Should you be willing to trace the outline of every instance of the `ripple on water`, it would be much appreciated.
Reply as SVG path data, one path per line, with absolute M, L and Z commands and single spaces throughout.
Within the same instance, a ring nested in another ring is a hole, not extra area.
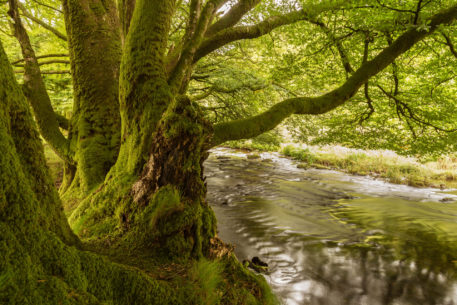
M 269 274 L 265 277 L 272 287 L 286 304 L 338 305 L 343 304 L 393 304 L 400 305 L 419 304 L 450 305 L 457 304 L 457 290 L 455 266 L 457 259 L 457 204 L 438 202 L 446 197 L 457 198 L 457 196 L 433 189 L 419 189 L 401 185 L 395 185 L 368 177 L 353 176 L 334 171 L 297 169 L 295 162 L 275 154 L 261 154 L 261 159 L 270 159 L 269 163 L 246 160 L 246 154 L 224 149 L 216 149 L 205 164 L 208 184 L 208 200 L 217 214 L 219 233 L 222 239 L 235 245 L 235 252 L 240 259 L 259 256 L 269 264 Z M 222 205 L 229 200 L 230 205 Z

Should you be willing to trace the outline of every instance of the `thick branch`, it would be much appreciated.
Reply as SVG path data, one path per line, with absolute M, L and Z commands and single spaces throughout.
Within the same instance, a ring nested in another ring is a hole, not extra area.
M 198 49 L 194 58 L 194 62 L 196 62 L 203 57 L 225 45 L 238 40 L 256 38 L 267 34 L 276 28 L 285 25 L 291 24 L 306 18 L 306 12 L 302 10 L 279 16 L 273 16 L 253 26 L 242 26 L 226 29 L 214 35 L 210 38 L 204 41 Z
M 184 42 L 184 46 L 177 63 L 173 70 L 172 70 L 168 81 L 172 88 L 180 90 L 183 82 L 185 83 L 186 75 L 188 80 L 190 77 L 190 71 L 194 56 L 201 43 L 210 22 L 219 5 L 223 1 L 219 0 L 215 0 L 211 1 L 208 1 L 200 14 L 198 7 L 195 7 L 195 12 L 191 13 L 191 18 L 199 18 L 194 26 L 190 20 L 186 35 L 190 35 L 190 38 Z M 195 6 L 199 6 L 199 1 L 193 1 Z
M 65 41 L 67 41 L 67 39 L 66 35 L 62 33 L 53 27 L 39 19 L 35 17 L 27 11 L 23 5 L 18 2 L 18 6 L 20 9 L 22 13 L 22 15 L 26 17 L 51 32 L 56 36 L 61 39 Z
M 417 29 L 411 29 L 403 34 L 371 60 L 363 64 L 344 84 L 330 92 L 318 97 L 304 97 L 288 99 L 281 102 L 275 105 L 265 112 L 256 116 L 250 118 L 217 124 L 214 127 L 214 131 L 213 146 L 218 145 L 226 141 L 251 138 L 274 128 L 286 118 L 294 114 L 320 114 L 325 113 L 343 104 L 348 100 L 355 95 L 359 88 L 365 84 L 368 80 L 391 64 L 394 60 L 407 51 L 419 41 L 434 31 L 440 24 L 447 24 L 455 20 L 457 16 L 457 5 L 448 9 L 433 16 L 430 20 L 430 27 L 429 31 Z
M 227 13 L 211 26 L 206 33 L 206 37 L 209 37 L 223 30 L 233 26 L 239 22 L 243 16 L 258 4 L 262 0 L 241 0 L 233 6 Z
M 122 0 L 118 2 L 119 17 L 121 25 L 122 41 L 124 41 L 126 36 L 127 36 L 130 25 L 130 22 L 132 18 L 136 2 L 135 0 Z
M 198 20 L 200 18 L 201 12 L 202 1 L 200 0 L 192 0 L 190 3 L 189 11 L 190 10 L 189 14 L 188 23 L 186 28 L 186 32 L 184 36 L 183 41 L 186 42 L 190 40 L 196 29 Z
M 38 126 L 43 137 L 51 146 L 62 159 L 69 163 L 73 163 L 72 157 L 69 151 L 68 141 L 60 131 L 57 118 L 52 108 L 51 102 L 46 90 L 35 54 L 26 31 L 22 24 L 16 5 L 16 0 L 9 0 L 10 9 L 8 13 L 13 20 L 14 33 L 21 46 L 22 54 L 25 60 L 24 73 L 24 84 L 23 89 L 24 93 L 32 107 Z

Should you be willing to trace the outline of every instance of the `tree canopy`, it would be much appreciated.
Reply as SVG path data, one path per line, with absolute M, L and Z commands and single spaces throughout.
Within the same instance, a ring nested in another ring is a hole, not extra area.
M 196 57 L 197 62 L 189 86 L 189 93 L 202 107 L 212 121 L 223 122 L 252 116 L 285 99 L 300 96 L 315 96 L 330 91 L 347 79 L 365 61 L 372 60 L 379 51 L 387 47 L 406 30 L 414 28 L 428 32 L 431 15 L 451 5 L 453 1 L 326 1 L 315 3 L 304 1 L 249 1 L 243 2 L 226 1 L 216 14 L 223 17 L 206 36 L 218 31 L 218 35 L 206 39 Z M 454 150 L 455 130 L 454 105 L 455 89 L 453 72 L 457 58 L 455 46 L 455 26 L 442 26 L 399 57 L 385 70 L 372 79 L 343 107 L 321 116 L 301 116 L 288 119 L 287 126 L 299 138 L 310 143 L 337 143 L 360 148 L 388 148 L 404 154 L 419 153 L 440 153 Z M 59 114 L 72 114 L 71 79 L 63 11 L 60 3 L 51 1 L 38 3 L 33 1 L 18 5 L 39 60 L 42 73 L 53 104 Z M 190 2 L 181 1 L 172 21 L 167 47 L 170 54 L 177 49 L 185 32 Z M 2 39 L 20 78 L 23 66 L 22 56 L 17 42 L 9 31 L 7 7 L 3 6 Z M 221 31 L 225 26 L 233 29 Z

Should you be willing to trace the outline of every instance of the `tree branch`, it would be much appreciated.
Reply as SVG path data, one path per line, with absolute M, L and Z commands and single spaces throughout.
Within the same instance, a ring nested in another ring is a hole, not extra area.
M 40 74 L 45 75 L 49 75 L 66 74 L 71 74 L 71 71 L 69 70 L 49 70 L 47 71 L 41 71 Z M 27 72 L 24 70 L 15 70 L 14 72 L 17 74 L 22 74 Z
M 340 40 L 335 37 L 335 36 L 329 28 L 321 21 L 317 19 L 309 19 L 308 21 L 320 27 L 330 40 L 332 42 L 333 42 L 340 56 L 344 69 L 348 75 L 354 72 L 354 70 L 351 65 L 349 61 L 349 59 Z
M 182 51 L 180 54 L 179 59 L 174 67 L 171 71 L 168 81 L 171 87 L 180 92 L 183 91 L 190 78 L 190 71 L 192 68 L 192 64 L 194 56 L 199 46 L 200 46 L 209 24 L 220 4 L 226 0 L 209 0 L 201 12 L 199 8 L 200 2 L 199 0 L 195 0 L 191 2 L 193 12 L 192 10 L 189 17 L 194 19 L 199 18 L 196 21 L 190 20 L 184 39 Z
M 413 23 L 415 25 L 417 25 L 419 18 L 420 12 L 422 8 L 422 4 L 423 0 L 419 0 L 417 6 L 416 10 L 414 14 L 414 18 Z
M 136 0 L 120 0 L 118 2 L 119 20 L 121 25 L 122 41 L 124 43 L 126 37 L 130 26 L 130 22 L 132 18 L 134 9 L 136 4 Z
M 70 64 L 70 61 L 66 60 L 61 60 L 53 59 L 55 60 L 51 60 L 43 61 L 38 63 L 39 66 L 51 64 Z M 17 63 L 13 65 L 19 67 L 23 67 L 24 65 L 25 64 Z
M 429 21 L 430 29 L 427 31 L 414 28 L 405 32 L 400 36 L 389 46 L 382 51 L 375 57 L 371 60 L 365 63 L 344 82 L 341 86 L 326 94 L 316 97 L 304 97 L 288 99 L 281 102 L 275 105 L 263 113 L 250 118 L 217 124 L 214 127 L 214 135 L 212 145 L 215 146 L 229 140 L 234 140 L 250 138 L 254 137 L 274 128 L 286 118 L 294 114 L 322 114 L 334 109 L 343 104 L 355 95 L 359 88 L 365 84 L 369 79 L 390 65 L 393 61 L 412 47 L 420 40 L 434 32 L 439 25 L 447 24 L 455 20 L 457 16 L 457 4 L 450 8 L 435 15 Z
M 274 16 L 270 17 L 256 25 L 250 26 L 242 26 L 229 28 L 220 32 L 205 40 L 201 45 L 197 51 L 194 58 L 194 62 L 196 62 L 203 57 L 225 45 L 238 40 L 256 38 L 267 34 L 276 28 L 285 25 L 291 24 L 306 18 L 306 13 L 302 10 L 279 16 Z
M 380 0 L 376 0 L 376 1 L 379 5 L 381 7 L 391 10 L 404 13 L 409 13 L 416 14 L 416 11 L 414 10 L 408 10 L 400 9 L 383 4 Z
M 39 5 L 46 7 L 59 13 L 63 14 L 63 11 L 59 9 L 54 7 L 41 2 L 36 0 L 31 0 L 34 2 L 38 4 Z
M 207 38 L 223 30 L 233 26 L 239 22 L 243 16 L 258 4 L 262 0 L 241 0 L 235 4 L 232 8 L 209 28 L 205 35 Z
M 448 133 L 457 131 L 457 129 L 445 129 L 437 126 L 431 123 L 426 121 L 418 116 L 411 108 L 408 104 L 402 101 L 394 95 L 388 92 L 383 88 L 379 84 L 377 87 L 390 99 L 392 99 L 395 103 L 395 104 L 400 121 L 402 116 L 404 117 L 408 126 L 415 137 L 416 137 L 414 129 L 408 120 L 409 119 L 417 124 L 422 125 L 433 128 L 438 132 L 444 132 Z
M 8 13 L 13 20 L 14 33 L 20 44 L 25 63 L 24 68 L 24 83 L 23 88 L 24 94 L 31 105 L 39 128 L 42 136 L 62 159 L 70 164 L 74 163 L 69 147 L 69 142 L 59 130 L 59 124 L 55 113 L 52 107 L 51 102 L 45 87 L 35 53 L 31 45 L 29 37 L 21 21 L 17 7 L 17 0 L 8 0 L 10 7 Z
M 456 57 L 457 59 L 457 52 L 452 41 L 448 35 L 443 32 L 441 32 L 442 36 L 445 38 L 446 42 L 446 44 L 449 48 L 454 57 Z
M 23 16 L 24 16 L 51 32 L 56 36 L 61 39 L 65 41 L 67 41 L 67 39 L 66 35 L 62 33 L 53 27 L 39 19 L 35 17 L 27 11 L 23 5 L 18 2 L 17 1 L 17 5 L 21 11 Z

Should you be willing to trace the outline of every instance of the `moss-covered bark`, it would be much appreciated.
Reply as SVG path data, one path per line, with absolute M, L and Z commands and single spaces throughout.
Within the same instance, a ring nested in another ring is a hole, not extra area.
M 116 166 L 117 170 L 138 174 L 142 169 L 148 158 L 152 142 L 152 136 L 159 121 L 164 111 L 173 98 L 167 80 L 164 65 L 164 59 L 167 42 L 167 37 L 173 12 L 175 8 L 175 1 L 149 0 L 151 1 L 139 0 L 136 4 L 124 48 L 121 66 L 120 89 L 120 107 L 122 124 L 121 149 Z
M 120 19 L 122 39 L 123 43 L 124 43 L 129 30 L 130 24 L 135 6 L 136 1 L 134 0 L 118 0 L 119 19 Z
M 69 170 L 69 174 L 77 174 L 72 186 L 80 189 L 84 192 L 90 190 L 95 186 L 103 181 L 107 173 L 116 160 L 119 148 L 120 132 L 120 119 L 118 94 L 119 82 L 119 72 L 121 53 L 121 45 L 118 14 L 114 1 L 64 0 L 65 17 L 70 53 L 74 92 L 73 116 L 71 122 L 69 132 L 71 147 L 74 152 L 77 165 L 76 173 Z M 63 186 L 64 190 L 73 177 L 69 177 Z
M 205 200 L 206 191 L 203 181 L 201 164 L 207 155 L 205 146 L 209 143 L 210 128 L 196 108 L 187 98 L 175 98 L 167 82 L 163 59 L 166 46 L 166 38 L 175 4 L 169 1 L 152 1 L 138 0 L 136 5 L 125 47 L 121 70 L 120 88 L 122 124 L 122 140 L 120 153 L 116 164 L 99 190 L 80 204 L 69 219 L 73 227 L 80 233 L 92 236 L 109 233 L 113 239 L 121 244 L 134 242 L 129 248 L 145 247 L 154 252 L 158 249 L 164 253 L 171 253 L 166 248 L 174 248 L 181 257 L 200 256 L 205 243 L 207 249 L 211 239 L 215 236 L 215 219 Z M 205 235 L 204 242 L 201 235 Z
M 80 250 L 81 245 L 77 237 L 72 233 L 64 216 L 61 204 L 46 167 L 42 145 L 21 91 L 14 78 L 13 72 L 0 45 L 0 148 L 2 152 L 0 156 L 0 303 L 5 304 L 147 304 L 167 303 L 174 304 L 176 300 L 166 283 L 161 283 L 141 272 L 109 261 L 97 255 Z
M 121 220 L 123 225 L 133 222 L 138 219 L 142 238 L 147 238 L 147 242 L 162 253 L 175 253 L 182 257 L 191 257 L 210 256 L 211 244 L 216 237 L 216 220 L 214 214 L 206 201 L 206 188 L 203 175 L 203 163 L 208 155 L 207 149 L 211 132 L 210 124 L 203 119 L 203 115 L 199 110 L 197 105 L 192 105 L 188 98 L 178 98 L 169 107 L 160 122 L 152 144 L 152 153 L 140 179 L 133 185 L 131 193 L 133 200 L 123 211 Z M 141 210 L 140 219 L 134 214 Z

